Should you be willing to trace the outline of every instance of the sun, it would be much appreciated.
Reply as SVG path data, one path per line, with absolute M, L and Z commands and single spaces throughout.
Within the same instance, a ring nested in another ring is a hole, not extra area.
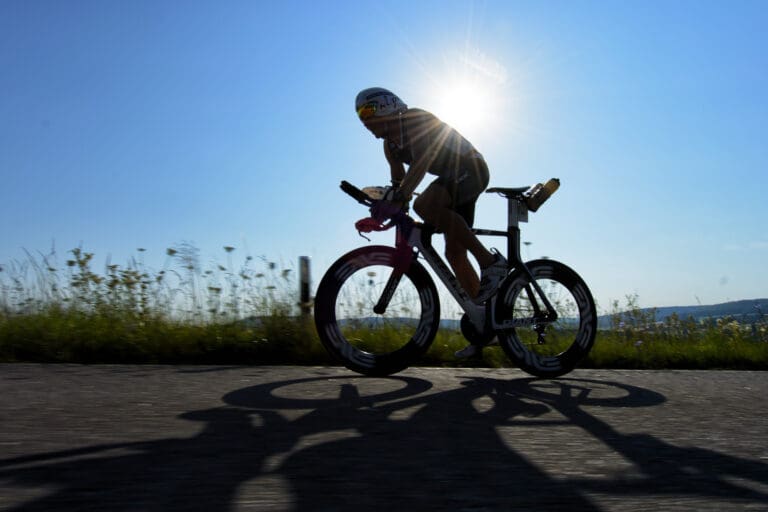
M 464 54 L 455 59 L 446 59 L 444 71 L 433 74 L 430 83 L 433 113 L 466 136 L 486 135 L 496 130 L 506 107 L 504 91 L 506 84 L 506 71 L 501 65 L 479 52 L 476 56 Z
M 440 118 L 461 132 L 478 132 L 486 125 L 493 121 L 492 109 L 493 101 L 492 92 L 489 87 L 484 87 L 480 84 L 467 81 L 460 81 L 441 87 L 437 94 L 435 112 Z
M 499 130 L 504 128 L 516 107 L 517 102 L 512 81 L 505 65 L 489 53 L 467 42 L 459 49 L 435 51 L 432 59 L 427 62 L 414 59 L 412 75 L 419 77 L 419 86 L 412 91 L 413 104 L 432 113 L 452 127 L 474 144 L 481 144 L 498 138 Z

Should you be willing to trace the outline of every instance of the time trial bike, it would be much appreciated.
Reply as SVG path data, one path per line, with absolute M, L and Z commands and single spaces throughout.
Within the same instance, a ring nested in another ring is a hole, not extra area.
M 361 233 L 396 228 L 395 246 L 370 245 L 353 250 L 334 262 L 321 280 L 316 294 L 314 316 L 318 334 L 325 348 L 349 369 L 365 375 L 382 376 L 399 372 L 418 360 L 429 349 L 441 325 L 439 294 L 434 281 L 420 261 L 426 262 L 464 312 L 460 322 L 461 332 L 470 343 L 480 346 L 488 345 L 495 337 L 508 357 L 527 373 L 540 377 L 556 377 L 570 372 L 588 354 L 594 343 L 597 326 L 596 308 L 591 293 L 582 278 L 566 265 L 549 258 L 523 262 L 520 253 L 520 222 L 528 222 L 528 214 L 539 207 L 530 204 L 534 187 L 492 188 L 485 191 L 506 197 L 508 204 L 507 231 L 472 229 L 479 236 L 507 237 L 508 273 L 491 299 L 479 305 L 468 295 L 430 242 L 435 229 L 410 217 L 406 209 L 395 214 L 386 224 L 371 217 L 358 221 L 356 226 Z M 366 207 L 373 208 L 379 200 L 343 180 L 341 189 Z

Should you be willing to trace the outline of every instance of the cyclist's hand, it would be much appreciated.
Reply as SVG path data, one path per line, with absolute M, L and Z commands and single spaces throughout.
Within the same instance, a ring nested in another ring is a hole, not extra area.
M 382 199 L 387 201 L 394 202 L 395 202 L 396 198 L 397 188 L 395 187 L 389 186 L 385 186 L 383 192 Z
M 377 201 L 372 207 L 371 210 L 372 217 L 379 222 L 383 222 L 392 217 L 405 208 L 405 202 L 398 192 L 398 188 L 394 187 L 388 186 L 384 188 L 381 200 Z
M 400 212 L 403 208 L 403 203 L 384 199 L 382 199 L 373 204 L 371 208 L 371 216 L 379 222 L 383 222 Z

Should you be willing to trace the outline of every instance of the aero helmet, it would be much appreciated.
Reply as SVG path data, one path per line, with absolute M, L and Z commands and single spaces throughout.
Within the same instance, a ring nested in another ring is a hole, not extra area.
M 376 87 L 363 90 L 357 96 L 355 104 L 355 108 L 359 118 L 364 121 L 373 117 L 381 117 L 403 112 L 407 109 L 407 106 L 400 98 L 390 91 L 383 88 Z

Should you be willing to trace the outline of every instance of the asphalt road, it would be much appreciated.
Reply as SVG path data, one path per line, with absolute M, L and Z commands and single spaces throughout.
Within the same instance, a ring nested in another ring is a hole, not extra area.
M 690 511 L 768 510 L 768 372 L 577 371 L 560 380 L 535 380 L 516 370 L 454 369 L 412 369 L 391 378 L 365 378 L 338 368 L 0 365 L 0 510 L 23 511 L 96 510 L 100 511 L 381 510 L 501 510 Z

